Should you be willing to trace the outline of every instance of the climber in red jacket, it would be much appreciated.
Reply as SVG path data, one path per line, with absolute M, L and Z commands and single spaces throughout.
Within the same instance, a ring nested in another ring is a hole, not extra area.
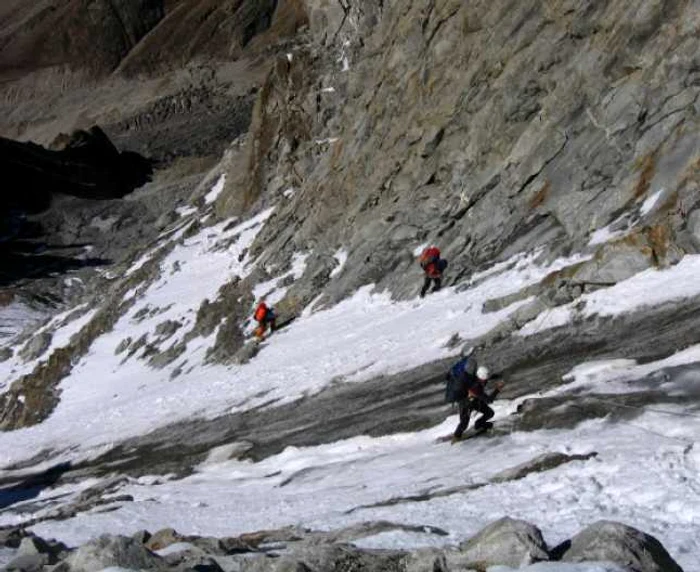
M 425 274 L 423 286 L 420 293 L 420 298 L 424 297 L 430 287 L 431 283 L 434 283 L 432 292 L 438 291 L 441 287 L 442 279 L 442 274 L 447 265 L 447 261 L 441 258 L 440 250 L 435 246 L 431 246 L 424 249 L 419 258 L 419 262 Z

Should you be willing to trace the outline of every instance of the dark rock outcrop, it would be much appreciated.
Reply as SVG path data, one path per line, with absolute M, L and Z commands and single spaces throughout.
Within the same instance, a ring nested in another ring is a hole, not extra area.
M 86 209 L 66 203 L 67 199 L 112 202 L 112 211 L 106 221 L 117 221 L 121 218 L 114 202 L 148 182 L 152 174 L 151 161 L 136 153 L 127 151 L 120 152 L 99 127 L 93 127 L 88 131 L 80 131 L 57 139 L 52 149 L 0 137 L 0 170 L 5 180 L 0 197 L 0 284 L 9 285 L 24 279 L 44 278 L 56 273 L 62 273 L 87 267 L 106 264 L 111 259 L 98 256 L 87 256 L 85 247 L 94 248 L 90 244 L 80 240 L 81 235 L 93 239 L 101 234 L 100 219 L 96 217 L 81 221 L 79 213 Z M 58 204 L 57 214 L 53 217 L 61 221 L 54 225 L 50 211 Z M 54 287 L 54 294 L 61 296 Z
M 0 170 L 10 183 L 5 188 L 0 200 L 0 214 L 12 209 L 30 212 L 40 212 L 49 206 L 52 194 L 57 193 L 92 199 L 110 199 L 123 197 L 148 181 L 153 171 L 149 160 L 133 152 L 119 152 L 99 127 L 94 127 L 87 131 L 77 131 L 55 150 L 46 149 L 36 144 L 14 141 L 0 137 Z

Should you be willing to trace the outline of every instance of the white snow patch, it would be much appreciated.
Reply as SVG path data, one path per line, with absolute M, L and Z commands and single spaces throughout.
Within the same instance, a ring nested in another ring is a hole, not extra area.
M 624 236 L 630 229 L 618 230 L 612 230 L 613 225 L 609 225 L 593 232 L 590 240 L 588 244 L 589 246 L 593 246 L 609 242 L 610 241 Z
M 642 205 L 640 209 L 640 215 L 644 216 L 653 210 L 656 205 L 663 194 L 665 189 L 661 189 L 652 195 L 646 198 Z
M 226 179 L 226 175 L 222 174 L 217 181 L 208 194 L 204 197 L 206 205 L 213 203 L 220 195 L 224 188 Z
M 700 255 L 687 255 L 676 265 L 667 269 L 648 269 L 633 276 L 606 289 L 587 294 L 582 297 L 586 302 L 585 315 L 592 315 L 597 314 L 607 316 L 618 315 L 641 307 L 657 305 L 664 302 L 686 298 L 700 294 L 700 282 L 697 278 L 700 273 Z
M 361 549 L 381 549 L 387 546 L 391 546 L 396 549 L 410 549 L 430 547 L 440 547 L 445 545 L 445 540 L 440 536 L 430 533 L 429 529 L 424 533 L 412 531 L 396 530 L 382 532 L 356 540 L 351 543 Z
M 154 249 L 145 253 L 138 258 L 129 268 L 125 273 L 125 276 L 128 277 L 137 271 L 145 265 L 155 254 L 156 250 Z
M 571 303 L 546 311 L 521 329 L 520 333 L 525 336 L 540 332 L 552 327 L 556 327 L 567 323 L 576 315 L 584 318 L 596 315 L 605 316 L 614 316 L 631 312 L 640 308 L 657 306 L 663 303 L 685 299 L 700 295 L 700 282 L 697 278 L 700 273 L 700 255 L 686 255 L 677 265 L 664 269 L 649 268 L 608 288 L 585 294 Z M 582 310 L 578 310 L 583 301 L 585 304 Z
M 336 267 L 332 270 L 329 276 L 332 278 L 339 274 L 343 270 L 344 265 L 348 258 L 348 252 L 343 249 L 339 249 L 334 255 L 334 257 L 338 263 Z
M 178 542 L 171 544 L 162 549 L 154 551 L 155 553 L 162 557 L 172 554 L 191 550 L 196 549 L 196 546 L 191 543 L 187 542 Z
M 607 394 L 624 393 L 639 391 L 638 382 L 650 374 L 661 369 L 696 363 L 700 363 L 700 344 L 686 348 L 663 359 L 639 365 L 635 360 L 625 359 L 606 360 L 587 362 L 578 365 L 562 377 L 565 381 L 570 379 L 571 382 L 557 388 L 554 393 L 568 392 L 573 390 L 599 392 L 603 391 Z M 667 392 L 672 394 L 672 389 L 668 387 Z
M 426 248 L 431 244 L 428 242 L 419 245 L 415 247 L 413 251 L 413 255 L 417 257 L 421 255 L 425 248 Z
M 189 206 L 177 207 L 174 211 L 181 217 L 186 217 L 196 213 L 198 210 L 196 207 L 188 205 Z
M 248 444 L 237 442 L 217 447 L 211 450 L 208 455 L 202 466 L 205 466 L 209 464 L 217 464 L 228 460 L 249 448 Z
M 292 264 L 291 273 L 296 281 L 303 275 L 304 271 L 305 272 L 307 261 L 311 253 L 295 253 L 292 258 Z
M 665 189 L 663 188 L 646 198 L 640 207 L 638 216 L 633 213 L 627 212 L 622 214 L 614 221 L 608 225 L 594 231 L 591 235 L 588 246 L 594 246 L 622 238 L 638 225 L 640 218 L 645 216 L 653 210 L 664 193 Z
M 291 188 L 288 188 L 282 193 L 285 198 L 290 199 L 294 196 L 296 192 L 294 188 L 290 187 Z
M 334 87 L 330 86 L 332 87 L 326 87 L 322 89 L 321 90 L 322 93 L 333 93 L 336 91 Z

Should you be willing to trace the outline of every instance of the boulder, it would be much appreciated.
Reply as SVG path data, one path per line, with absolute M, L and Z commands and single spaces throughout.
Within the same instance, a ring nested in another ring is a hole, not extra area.
M 501 565 L 515 568 L 536 562 L 549 560 L 549 556 L 547 546 L 539 529 L 528 522 L 508 517 L 504 517 L 487 526 L 476 535 L 460 545 L 460 552 L 457 558 L 461 563 L 484 566 L 492 566 Z
M 8 528 L 6 529 L 0 530 L 0 547 L 17 548 L 20 546 L 21 541 L 27 534 L 24 529 L 18 528 Z
M 165 528 L 154 533 L 145 544 L 148 549 L 153 551 L 160 550 L 172 544 L 183 541 L 184 537 L 179 534 L 172 528 Z
M 681 568 L 668 553 L 661 543 L 654 537 L 629 526 L 617 522 L 603 521 L 593 523 L 575 536 L 565 544 L 561 561 L 568 562 L 609 561 L 620 565 L 635 572 L 682 572 Z
M 85 544 L 69 555 L 66 560 L 70 567 L 71 572 L 94 572 L 103 568 L 116 567 L 138 570 L 159 569 L 162 560 L 146 548 L 136 539 L 118 535 L 114 536 L 105 534 L 96 539 Z
M 48 556 L 45 554 L 22 554 L 10 561 L 4 569 L 3 567 L 3 572 L 43 572 L 44 568 L 49 562 Z

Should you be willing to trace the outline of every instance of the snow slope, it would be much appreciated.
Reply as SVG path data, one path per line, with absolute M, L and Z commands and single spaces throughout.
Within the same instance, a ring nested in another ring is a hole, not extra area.
M 700 570 L 700 452 L 695 442 L 700 429 L 700 416 L 682 408 L 648 409 L 632 422 L 612 424 L 604 420 L 588 421 L 570 430 L 518 432 L 451 445 L 434 441 L 454 428 L 456 415 L 430 430 L 375 438 L 362 436 L 318 447 L 291 448 L 258 463 L 227 460 L 226 450 L 216 451 L 188 478 L 177 480 L 160 477 L 130 479 L 117 493 L 133 495 L 134 502 L 116 503 L 117 511 L 84 513 L 65 521 L 40 523 L 34 531 L 75 545 L 104 532 L 132 534 L 136 529 L 173 527 L 180 532 L 221 536 L 294 524 L 327 530 L 363 521 L 384 519 L 405 524 L 438 526 L 450 532 L 447 537 L 413 533 L 383 533 L 358 542 L 366 547 L 409 547 L 460 542 L 502 515 L 523 518 L 540 526 L 552 546 L 600 518 L 618 520 L 655 535 L 686 570 Z M 125 337 L 156 339 L 156 327 L 165 320 L 178 320 L 186 331 L 203 299 L 215 299 L 218 289 L 233 277 L 249 276 L 253 263 L 246 250 L 272 212 L 268 211 L 240 224 L 222 223 L 186 239 L 160 262 L 160 276 L 147 287 L 130 292 L 138 301 L 110 332 L 101 335 L 61 385 L 61 401 L 51 416 L 38 426 L 0 434 L 0 467 L 8 467 L 42 450 L 53 451 L 44 464 L 91 458 L 125 439 L 183 419 L 214 416 L 272 403 L 288 403 L 338 382 L 359 383 L 380 375 L 400 372 L 455 353 L 447 343 L 455 334 L 464 341 L 490 331 L 526 301 L 516 303 L 498 312 L 482 313 L 484 301 L 507 295 L 581 259 L 577 256 L 541 266 L 536 253 L 520 256 L 479 275 L 462 292 L 449 287 L 420 301 L 397 302 L 367 286 L 331 309 L 305 313 L 288 328 L 274 335 L 255 359 L 243 366 L 204 365 L 204 357 L 214 338 L 198 338 L 189 345 L 186 358 L 161 371 L 148 368 L 138 353 L 128 358 L 114 352 Z M 667 271 L 650 271 L 587 297 L 590 312 L 619 312 L 696 292 L 698 257 L 689 257 Z M 580 365 L 556 391 L 591 391 L 605 383 L 623 392 L 628 382 L 667 366 L 700 362 L 700 349 L 693 347 L 666 360 L 640 366 L 629 360 Z M 512 482 L 490 483 L 493 476 L 549 450 L 573 454 L 597 453 L 596 458 L 574 462 Z M 93 482 L 44 490 L 34 502 L 74 496 Z M 0 524 L 19 524 L 31 517 L 18 504 L 0 511 Z M 0 377 L 6 387 L 24 365 L 15 358 L 0 364 Z M 385 502 L 400 497 L 434 493 L 466 485 L 473 487 L 423 501 Z M 518 402 L 497 401 L 497 421 L 514 412 Z M 536 566 L 531 570 L 612 570 L 605 567 Z M 65 340 L 78 322 L 71 322 L 56 331 L 56 340 Z M 288 275 L 298 278 L 304 269 L 302 253 Z M 270 295 L 272 283 L 263 283 L 256 292 Z M 178 366 L 183 373 L 173 381 L 170 373 Z M 181 339 L 179 332 L 168 344 Z M 699 383 L 691 377 L 684 384 Z

